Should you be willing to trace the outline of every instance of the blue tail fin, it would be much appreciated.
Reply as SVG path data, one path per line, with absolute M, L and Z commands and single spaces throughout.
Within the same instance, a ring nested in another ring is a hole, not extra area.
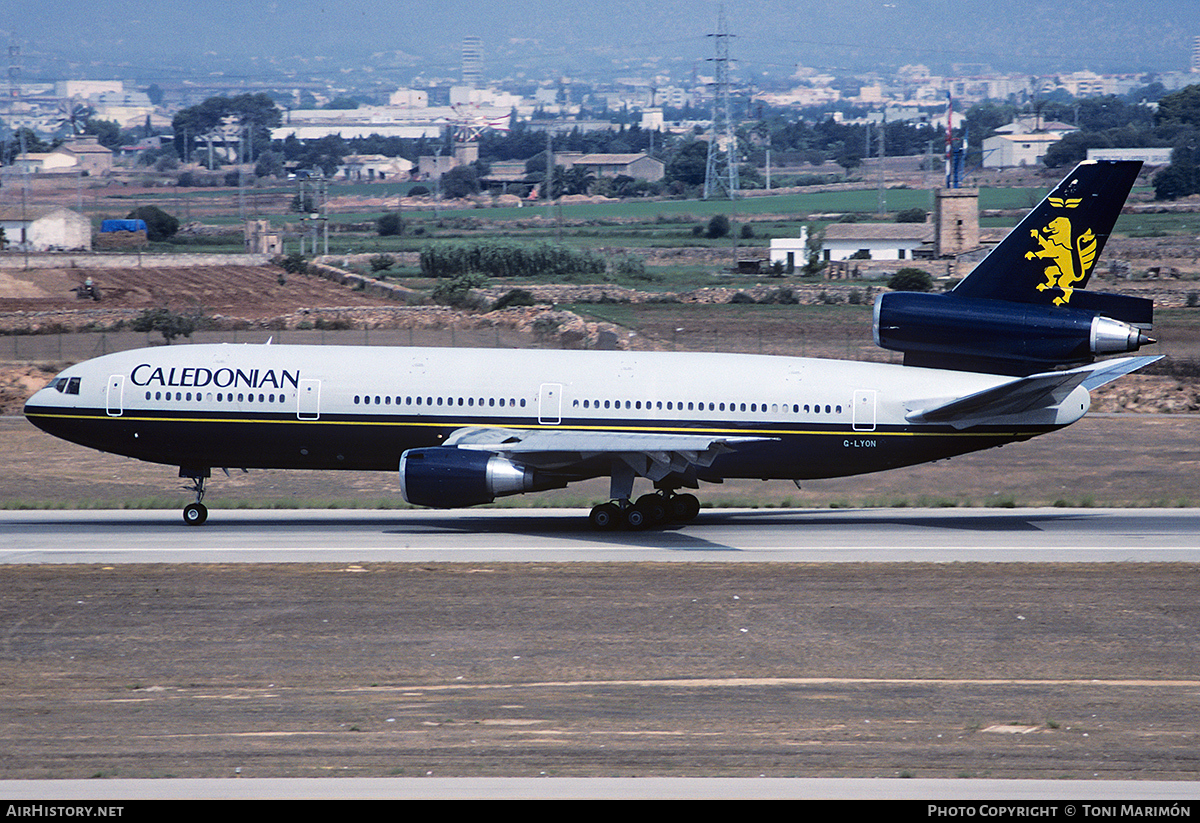
M 1017 375 L 1026 375 L 1090 361 L 1102 355 L 1134 351 L 1155 341 L 1146 334 L 1153 322 L 1153 300 L 1084 290 L 1140 169 L 1141 161 L 1100 161 L 1080 163 L 952 292 L 941 294 L 894 292 L 881 294 L 876 300 L 874 329 L 877 345 L 904 353 L 905 365 Z
M 952 292 L 957 297 L 999 300 L 1060 306 L 1074 306 L 1075 291 L 1085 287 L 1142 165 L 1141 161 L 1085 161 L 1079 165 L 993 249 Z

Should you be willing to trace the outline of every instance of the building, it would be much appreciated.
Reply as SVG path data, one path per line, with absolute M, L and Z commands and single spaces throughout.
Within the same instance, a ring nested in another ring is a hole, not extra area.
M 807 228 L 802 228 L 800 236 L 796 238 L 774 238 L 770 239 L 769 261 L 772 266 L 778 264 L 784 267 L 785 272 L 791 273 L 806 265 L 808 261 L 808 252 L 807 247 L 808 237 Z
M 113 151 L 99 144 L 97 136 L 83 135 L 58 147 L 52 154 L 62 154 L 74 160 L 73 166 L 78 167 L 91 176 L 97 176 L 107 174 L 112 171 L 113 158 Z
M 418 158 L 418 180 L 432 180 L 437 179 L 452 169 L 460 165 L 456 157 L 439 155 L 427 155 Z
M 482 39 L 477 36 L 465 36 L 462 41 L 462 80 L 463 84 L 472 88 L 477 88 L 482 84 L 483 64 L 483 50 Z
M 833 223 L 826 228 L 822 246 L 822 258 L 828 262 L 843 261 L 853 259 L 876 260 L 911 260 L 920 252 L 926 256 L 930 253 L 934 235 L 934 227 L 929 224 L 905 223 Z
M 665 175 L 665 163 L 644 153 L 630 154 L 604 154 L 600 153 L 586 154 L 570 152 L 555 153 L 555 163 L 567 169 L 582 166 L 595 175 L 597 179 L 612 178 L 623 175 L 636 179 L 654 182 L 662 179 Z
M 938 257 L 952 257 L 977 248 L 980 244 L 979 212 L 978 207 L 979 190 L 971 188 L 937 189 L 935 195 L 933 222 L 934 254 Z
M 90 220 L 82 214 L 62 207 L 40 206 L 0 206 L 0 227 L 4 232 L 7 251 L 67 251 L 90 250 L 92 246 L 92 228 Z
M 1053 121 L 1039 122 L 1033 118 L 1021 118 L 996 130 L 996 135 L 983 140 L 983 167 L 988 168 L 1003 168 L 1040 165 L 1049 147 L 1058 142 L 1066 135 L 1079 130 L 1074 126 Z
M 14 159 L 11 168 L 21 173 L 42 174 L 60 173 L 65 174 L 74 174 L 83 170 L 88 176 L 101 176 L 112 171 L 113 151 L 98 144 L 96 136 L 84 135 L 61 145 L 51 152 L 37 153 L 31 152 L 19 155 Z
M 345 179 L 361 181 L 389 180 L 394 181 L 408 178 L 413 168 L 412 162 L 402 157 L 391 157 L 375 154 L 368 155 L 349 155 L 344 158 L 342 164 L 338 169 L 338 174 Z
M 1140 160 L 1146 165 L 1152 166 L 1169 164 L 1171 160 L 1172 147 L 1149 147 L 1145 148 L 1122 148 L 1088 149 L 1087 156 L 1088 161 L 1105 160 Z

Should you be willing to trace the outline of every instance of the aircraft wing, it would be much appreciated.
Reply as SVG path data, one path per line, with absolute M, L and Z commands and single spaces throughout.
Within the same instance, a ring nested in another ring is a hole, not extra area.
M 905 419 L 915 423 L 956 423 L 976 420 L 981 416 L 994 416 L 1016 414 L 1052 407 L 1062 402 L 1070 392 L 1082 385 L 1089 391 L 1158 360 L 1162 356 L 1143 356 L 1102 361 L 1067 371 L 1046 372 L 1015 379 L 983 391 L 909 412 Z
M 638 475 L 657 481 L 672 473 L 687 473 L 690 468 L 710 466 L 717 456 L 732 451 L 742 444 L 772 440 L 777 438 L 745 436 L 733 437 L 704 434 L 673 434 L 646 432 L 587 431 L 564 429 L 524 429 L 485 427 L 460 429 L 452 434 L 443 445 L 493 452 L 525 465 L 544 469 L 567 468 L 604 455 L 623 461 Z

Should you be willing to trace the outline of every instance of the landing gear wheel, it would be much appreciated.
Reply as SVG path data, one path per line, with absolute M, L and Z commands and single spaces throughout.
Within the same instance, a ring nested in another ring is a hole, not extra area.
M 700 510 L 700 502 L 694 495 L 686 494 L 672 495 L 668 501 L 669 514 L 672 520 L 679 522 L 687 522 L 693 520 L 698 514 Z
M 202 525 L 206 521 L 208 512 L 206 507 L 200 503 L 187 504 L 183 511 L 183 517 L 184 521 L 187 525 L 194 526 Z
M 642 511 L 644 519 L 644 526 L 649 527 L 660 525 L 666 521 L 668 516 L 668 508 L 666 499 L 661 494 L 646 494 L 637 499 L 634 507 Z
M 621 521 L 621 511 L 619 507 L 612 503 L 607 503 L 596 506 L 592 509 L 589 517 L 589 521 L 593 527 L 598 530 L 605 531 L 615 529 Z
M 646 513 L 644 509 L 635 505 L 627 508 L 624 512 L 625 525 L 631 529 L 638 530 L 644 528 L 648 525 L 648 521 Z

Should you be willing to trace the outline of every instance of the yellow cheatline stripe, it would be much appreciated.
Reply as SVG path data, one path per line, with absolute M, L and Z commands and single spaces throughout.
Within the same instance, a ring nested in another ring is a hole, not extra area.
M 997 432 L 964 432 L 829 430 L 703 428 L 659 426 L 629 426 L 528 424 L 519 426 L 473 422 L 417 422 L 374 420 L 352 421 L 348 420 L 229 418 L 204 418 L 91 415 L 30 412 L 25 417 L 91 420 L 115 420 L 141 422 L 234 423 L 256 424 L 273 423 L 296 423 L 353 426 L 374 426 L 432 428 L 454 428 L 487 427 L 574 431 L 596 431 L 692 434 L 696 435 L 781 436 L 807 435 L 863 438 L 880 437 L 1029 437 L 1054 431 L 1048 428 L 1032 432 L 1001 431 Z

